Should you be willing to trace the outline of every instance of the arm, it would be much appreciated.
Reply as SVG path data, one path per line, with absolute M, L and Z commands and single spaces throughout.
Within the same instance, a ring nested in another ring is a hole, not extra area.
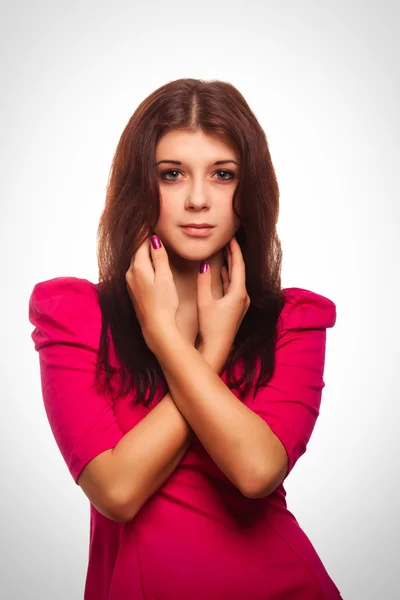
M 193 436 L 192 430 L 172 400 L 170 393 L 167 393 L 157 406 L 153 409 L 119 441 L 113 450 L 108 474 L 112 473 L 117 509 L 117 513 L 123 521 L 131 520 L 141 507 L 159 488 L 171 475 L 184 456 L 189 446 Z
M 283 445 L 264 421 L 237 398 L 225 384 L 203 356 L 183 337 L 177 326 L 176 315 L 179 308 L 179 300 L 167 253 L 157 236 L 152 236 L 152 245 L 145 239 L 132 258 L 126 277 L 127 288 L 146 343 L 157 359 L 163 371 L 173 399 L 181 413 L 188 422 L 213 460 L 231 481 L 245 496 L 252 497 L 266 494 L 278 466 L 280 473 L 284 474 L 287 457 Z M 215 351 L 217 345 L 222 354 L 230 347 L 239 326 L 250 304 L 250 299 L 246 291 L 244 262 L 238 242 L 232 238 L 230 242 L 229 275 L 227 269 L 221 271 L 224 295 L 219 300 L 214 298 L 212 292 L 211 269 L 206 270 L 197 280 L 197 307 L 201 344 Z M 222 363 L 217 359 L 214 368 L 219 372 Z
M 231 391 L 217 374 L 223 366 L 223 359 L 215 353 L 201 354 L 182 337 L 178 330 L 174 328 L 168 336 L 159 336 L 155 348 L 155 353 L 162 368 L 174 401 L 214 461 L 238 489 L 246 496 L 253 497 L 265 496 L 276 487 L 275 482 L 284 476 L 287 466 L 287 456 L 283 445 L 264 420 L 242 403 Z
M 106 456 L 109 460 L 95 458 L 83 470 L 78 482 L 89 499 L 104 514 L 104 502 L 100 490 L 113 489 L 109 503 L 111 508 L 105 516 L 121 522 L 126 522 L 132 519 L 142 506 L 163 484 L 171 475 L 184 456 L 193 438 L 193 431 L 177 407 L 170 394 L 168 392 L 155 408 L 126 434 Z

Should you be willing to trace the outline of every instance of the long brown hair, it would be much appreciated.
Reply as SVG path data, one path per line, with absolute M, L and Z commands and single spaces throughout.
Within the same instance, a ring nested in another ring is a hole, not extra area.
M 233 206 L 241 224 L 236 234 L 245 262 L 247 290 L 251 304 L 239 328 L 225 366 L 227 382 L 231 389 L 238 388 L 240 397 L 246 395 L 255 381 L 257 359 L 261 366 L 254 392 L 269 381 L 273 374 L 277 322 L 284 303 L 281 287 L 281 245 L 276 231 L 279 209 L 279 189 L 265 134 L 241 93 L 230 83 L 215 80 L 209 81 L 185 78 L 167 83 L 154 91 L 140 104 L 126 125 L 114 154 L 107 186 L 105 206 L 100 219 L 97 235 L 97 254 L 99 270 L 98 296 L 102 315 L 102 326 L 96 380 L 97 388 L 117 400 L 137 386 L 135 401 L 149 405 L 161 382 L 160 399 L 168 390 L 166 379 L 155 356 L 146 345 L 127 290 L 125 275 L 132 257 L 158 221 L 160 204 L 158 176 L 155 164 L 156 145 L 159 138 L 169 130 L 201 131 L 217 137 L 238 150 L 241 164 L 239 180 L 233 196 Z M 115 348 L 117 368 L 112 367 L 110 359 L 110 334 Z M 242 375 L 234 378 L 234 363 L 242 358 Z M 120 373 L 119 384 L 112 386 L 115 372 Z

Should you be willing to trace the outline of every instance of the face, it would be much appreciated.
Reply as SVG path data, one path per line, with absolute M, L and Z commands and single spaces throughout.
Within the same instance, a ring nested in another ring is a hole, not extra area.
M 191 261 L 197 261 L 212 257 L 226 245 L 235 234 L 241 223 L 233 210 L 232 200 L 234 191 L 238 183 L 239 169 L 239 156 L 236 151 L 217 138 L 208 135 L 201 131 L 189 132 L 174 130 L 166 132 L 158 142 L 156 149 L 156 158 L 160 195 L 160 215 L 154 233 L 160 237 L 170 256 Z M 190 236 L 182 226 L 190 223 L 207 223 L 214 226 L 207 236 Z M 224 164 L 214 164 L 222 160 Z

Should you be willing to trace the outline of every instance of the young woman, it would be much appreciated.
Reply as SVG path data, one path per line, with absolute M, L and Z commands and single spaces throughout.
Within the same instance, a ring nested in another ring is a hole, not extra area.
M 43 398 L 50 426 L 71 474 L 91 502 L 90 547 L 84 600 L 333 600 L 342 598 L 311 542 L 287 507 L 283 482 L 305 450 L 318 417 L 322 392 L 327 328 L 335 326 L 336 306 L 329 298 L 301 288 L 281 288 L 281 247 L 276 231 L 280 195 L 265 135 L 242 95 L 231 84 L 182 78 L 157 89 L 139 106 L 122 133 L 112 165 L 105 206 L 98 229 L 99 284 L 73 277 L 60 277 L 35 284 L 28 309 L 35 349 L 39 352 Z

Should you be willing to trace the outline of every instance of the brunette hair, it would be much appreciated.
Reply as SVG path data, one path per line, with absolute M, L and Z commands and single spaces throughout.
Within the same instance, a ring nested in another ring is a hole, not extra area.
M 246 286 L 251 304 L 238 330 L 225 366 L 228 386 L 238 389 L 241 398 L 254 386 L 254 392 L 269 381 L 273 374 L 277 324 L 284 302 L 281 286 L 282 251 L 276 228 L 279 210 L 279 189 L 265 133 L 241 93 L 231 83 L 215 80 L 207 81 L 183 77 L 158 88 L 142 101 L 127 123 L 116 148 L 107 185 L 105 207 L 101 215 L 97 235 L 97 254 L 99 270 L 98 296 L 102 315 L 102 326 L 95 384 L 102 393 L 110 393 L 114 400 L 128 393 L 137 385 L 134 401 L 149 405 L 158 390 L 161 398 L 168 390 L 166 379 L 155 356 L 146 345 L 127 289 L 125 276 L 132 257 L 158 222 L 160 203 L 158 177 L 155 161 L 156 144 L 160 137 L 169 130 L 203 131 L 238 149 L 241 166 L 239 180 L 233 196 L 233 207 L 241 224 L 235 235 L 243 255 L 246 271 Z M 117 369 L 110 364 L 110 334 L 115 348 Z M 234 365 L 237 361 L 243 366 L 241 376 L 234 378 Z M 118 385 L 112 385 L 116 371 L 121 375 Z M 259 359 L 260 369 L 255 386 L 256 366 Z

